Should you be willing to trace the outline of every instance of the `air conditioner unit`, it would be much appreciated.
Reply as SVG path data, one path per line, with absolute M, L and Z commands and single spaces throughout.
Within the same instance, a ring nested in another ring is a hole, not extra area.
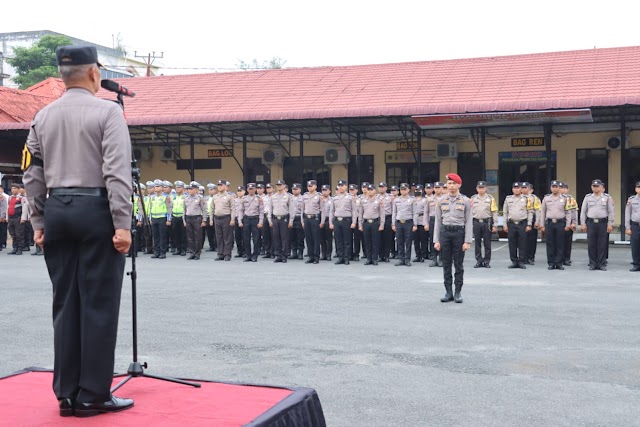
M 265 149 L 262 153 L 262 163 L 265 165 L 272 165 L 274 164 L 279 165 L 283 163 L 284 153 L 283 155 L 283 150 L 279 149 Z
M 150 160 L 152 157 L 152 152 L 151 147 L 135 147 L 133 150 L 133 154 L 136 160 Z
M 620 138 L 618 137 L 609 137 L 607 141 L 607 150 L 620 150 L 622 147 L 622 142 Z
M 162 147 L 161 148 L 161 155 L 160 157 L 162 161 L 171 161 L 176 160 L 176 153 L 178 149 L 178 147 L 168 147 L 164 146 Z
M 324 161 L 325 165 L 338 164 L 348 164 L 350 159 L 348 151 L 343 147 L 339 147 L 337 148 L 329 148 L 325 150 L 324 157 Z
M 458 153 L 457 151 L 457 147 L 455 143 L 439 143 L 436 147 L 436 158 L 457 158 Z

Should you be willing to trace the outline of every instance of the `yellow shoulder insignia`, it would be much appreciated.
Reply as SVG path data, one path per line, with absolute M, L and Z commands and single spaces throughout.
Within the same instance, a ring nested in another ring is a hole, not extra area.
M 31 165 L 32 160 L 32 156 L 30 152 L 27 147 L 27 146 L 26 142 L 22 151 L 22 156 L 21 169 L 22 171 L 26 171 Z

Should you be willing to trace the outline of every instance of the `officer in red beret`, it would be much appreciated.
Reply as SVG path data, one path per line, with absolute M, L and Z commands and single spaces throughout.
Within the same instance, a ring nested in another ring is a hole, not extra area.
M 464 254 L 470 247 L 472 236 L 472 215 L 470 202 L 467 196 L 460 194 L 459 190 L 462 180 L 459 175 L 452 173 L 446 175 L 447 181 L 447 193 L 437 202 L 434 236 L 434 248 L 440 252 L 443 264 L 444 282 L 446 293 L 440 302 L 451 302 L 462 303 L 461 290 L 463 283 L 463 269 Z M 452 277 L 452 262 L 455 266 L 455 281 Z M 452 292 L 452 284 L 455 284 L 455 293 Z

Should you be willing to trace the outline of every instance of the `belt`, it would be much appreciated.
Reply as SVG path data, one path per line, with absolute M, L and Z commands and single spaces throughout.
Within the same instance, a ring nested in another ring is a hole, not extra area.
M 417 217 L 422 217 L 425 215 L 422 213 L 417 215 L 419 216 Z
M 224 215 L 214 216 L 214 218 L 218 219 L 222 219 L 226 218 L 231 217 L 231 214 L 226 214 L 228 215 Z
M 107 197 L 108 193 L 106 188 L 100 187 L 68 187 L 66 188 L 53 188 L 49 189 L 49 195 L 66 196 L 86 196 L 103 197 Z
M 305 214 L 304 216 L 308 219 L 319 219 L 320 215 L 318 214 Z
M 566 224 L 566 219 L 552 219 L 550 218 L 545 221 L 548 223 L 555 223 L 553 224 L 560 222 L 565 222 Z
M 201 218 L 204 216 L 202 215 L 185 215 L 185 218 Z
M 365 221 L 369 222 L 367 223 L 372 223 L 379 222 L 379 218 L 371 219 L 366 219 L 365 217 Z
M 509 220 L 508 222 L 513 224 L 518 225 L 526 221 L 527 220 L 519 220 L 515 221 L 513 220 Z
M 338 221 L 349 220 L 350 222 L 352 218 L 350 217 L 336 217 L 335 219 Z
M 412 219 L 403 220 L 399 220 L 398 218 L 397 222 L 401 223 L 399 224 L 404 224 L 410 222 L 412 222 Z
M 257 215 L 255 216 L 244 216 L 244 219 L 259 219 L 259 216 Z
M 587 222 L 597 223 L 602 222 L 606 222 L 608 221 L 608 217 L 604 217 L 606 218 L 587 218 Z
M 166 214 L 154 215 L 152 213 L 151 218 L 154 219 L 165 219 L 166 221 L 167 217 L 166 219 Z
M 284 220 L 288 219 L 289 215 L 272 215 L 272 217 L 273 219 Z
M 481 219 L 473 218 L 473 221 L 481 223 L 488 222 L 489 222 L 489 218 Z
M 444 225 L 442 226 L 444 231 L 450 231 L 448 232 L 455 231 L 459 231 L 464 229 L 464 226 L 460 225 Z
M 639 222 L 631 221 L 630 220 L 630 224 L 633 226 L 640 226 L 640 223 Z
M 12 215 L 8 215 L 9 218 L 19 218 L 23 215 L 19 214 L 16 214 Z
M 172 213 L 172 217 L 175 218 L 181 218 L 184 216 L 182 215 L 173 215 Z
M 392 214 L 387 214 L 389 215 L 385 215 L 385 218 L 389 218 L 392 217 Z

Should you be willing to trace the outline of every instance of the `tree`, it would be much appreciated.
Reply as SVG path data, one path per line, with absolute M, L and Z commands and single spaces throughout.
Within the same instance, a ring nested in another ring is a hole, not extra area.
M 68 37 L 60 35 L 45 35 L 39 41 L 29 48 L 21 47 L 14 48 L 14 58 L 7 58 L 7 62 L 17 70 L 17 76 L 13 78 L 14 82 L 18 84 L 21 89 L 25 89 L 50 77 L 58 77 L 57 61 L 55 52 L 58 47 L 73 44 Z
M 246 62 L 240 59 L 236 65 L 237 68 L 245 70 L 252 69 L 283 69 L 287 61 L 279 57 L 272 57 L 271 59 L 260 62 L 255 58 L 252 61 Z

